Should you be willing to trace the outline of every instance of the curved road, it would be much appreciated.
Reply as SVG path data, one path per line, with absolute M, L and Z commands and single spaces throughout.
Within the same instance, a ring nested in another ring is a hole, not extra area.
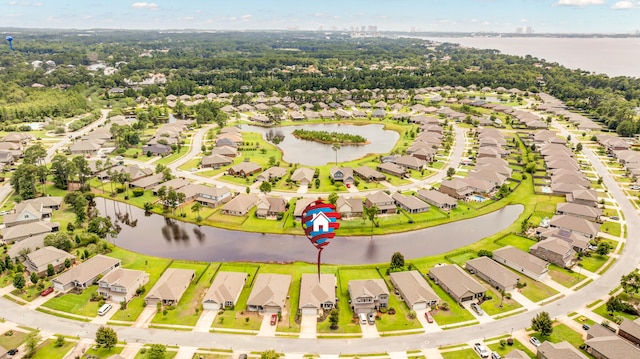
M 553 318 L 582 308 L 617 287 L 621 276 L 636 268 L 638 261 L 634 254 L 640 249 L 640 243 L 629 237 L 621 255 L 611 268 L 600 277 L 574 294 L 555 301 L 541 308 L 488 323 L 433 333 L 394 337 L 346 339 L 291 339 L 276 337 L 259 337 L 229 334 L 190 332 L 128 327 L 114 327 L 118 334 L 119 339 L 131 343 L 164 343 L 170 345 L 223 348 L 256 351 L 271 349 L 287 353 L 313 353 L 324 354 L 388 352 L 430 348 L 467 342 L 482 337 L 493 337 L 507 333 L 512 329 L 519 330 L 529 326 L 531 318 L 542 311 L 547 311 Z M 51 316 L 22 307 L 4 298 L 0 298 L 0 315 L 7 320 L 28 326 L 42 329 L 52 333 L 60 333 L 91 339 L 99 326 Z M 628 233 L 640 233 L 640 220 L 634 208 L 603 165 L 590 149 L 585 148 L 583 152 L 603 179 L 610 192 L 618 203 L 626 218 Z M 566 130 L 562 129 L 563 134 L 567 134 Z

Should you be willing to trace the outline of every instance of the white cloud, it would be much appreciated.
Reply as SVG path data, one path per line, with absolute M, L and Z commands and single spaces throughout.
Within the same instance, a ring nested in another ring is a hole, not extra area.
M 523 17 L 520 21 L 520 22 L 525 23 L 529 22 L 528 21 L 528 19 L 524 18 Z
M 24 14 L 20 13 L 8 13 L 4 15 L 6 16 L 5 17 L 11 18 L 20 17 Z
M 317 17 L 323 17 L 326 15 L 323 13 L 317 12 L 319 13 L 315 13 L 314 16 Z
M 471 19 L 470 22 L 473 23 L 477 23 L 480 21 L 477 19 Z
M 604 0 L 560 0 L 554 5 L 559 6 L 578 6 L 580 7 L 594 5 L 600 5 L 604 4 Z
M 617 1 L 612 7 L 612 9 L 630 9 L 635 7 L 634 3 L 633 3 L 630 1 Z
M 486 21 L 485 21 L 481 23 L 482 26 L 486 26 L 490 25 L 490 22 Z
M 136 2 L 131 5 L 132 8 L 137 9 L 157 9 L 158 7 L 158 5 L 154 3 L 150 2 Z
M 240 17 L 242 21 L 249 21 L 252 17 L 252 15 L 250 14 L 245 14 Z
M 45 5 L 41 2 L 20 1 L 19 1 L 11 1 L 7 4 L 14 6 L 34 7 L 41 7 Z
M 187 17 L 182 17 L 178 18 L 178 21 L 192 21 L 196 18 L 192 16 L 185 16 Z

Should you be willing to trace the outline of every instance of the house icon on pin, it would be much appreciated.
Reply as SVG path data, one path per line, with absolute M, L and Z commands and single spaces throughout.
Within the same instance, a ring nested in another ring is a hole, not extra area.
M 316 232 L 320 231 L 323 232 L 328 232 L 329 230 L 329 224 L 330 220 L 329 219 L 324 212 L 320 212 L 313 214 L 312 220 L 313 226 L 313 231 Z

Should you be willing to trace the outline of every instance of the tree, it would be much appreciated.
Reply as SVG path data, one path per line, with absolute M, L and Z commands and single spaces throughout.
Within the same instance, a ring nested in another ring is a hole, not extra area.
M 72 246 L 71 238 L 68 233 L 62 232 L 57 232 L 48 235 L 44 238 L 43 242 L 44 246 L 51 246 L 64 251 L 69 252 Z
M 338 161 L 337 160 L 338 151 L 339 151 L 341 147 L 340 144 L 336 144 L 338 143 L 334 144 L 333 144 L 331 148 L 335 151 L 335 165 L 337 166 Z
M 14 287 L 20 291 L 24 288 L 26 284 L 26 280 L 23 273 L 21 272 L 17 273 L 16 273 L 13 278 L 13 283 Z
M 12 176 L 10 182 L 16 193 L 23 199 L 30 199 L 35 198 L 37 193 L 35 184 L 35 180 L 37 172 L 37 167 L 34 165 L 23 163 L 17 167 Z
M 606 308 L 609 313 L 613 314 L 613 313 L 622 311 L 624 307 L 621 301 L 618 297 L 614 296 L 610 297 L 606 304 Z
M 71 162 L 74 170 L 78 177 L 78 179 L 81 185 L 81 190 L 85 190 L 85 180 L 91 176 L 91 170 L 88 161 L 82 156 L 75 156 Z
M 339 317 L 339 313 L 337 308 L 333 308 L 330 313 L 329 316 L 329 321 L 331 325 L 330 328 L 335 330 L 336 329 L 338 328 Z
M 151 359 L 164 359 L 166 354 L 166 346 L 161 344 L 152 344 L 148 350 L 147 353 L 146 358 Z
M 37 284 L 37 283 L 39 279 L 39 278 L 36 272 L 32 272 L 30 276 L 30 280 L 32 283 L 33 284 Z
M 179 203 L 181 207 L 181 211 L 184 215 L 184 205 L 186 201 L 186 194 L 183 192 L 177 192 L 176 194 L 178 203 Z
M 65 258 L 65 261 L 64 262 L 65 268 L 70 268 L 71 264 L 70 260 L 68 259 L 70 258 Z
M 599 255 L 604 256 L 608 255 L 614 247 L 608 242 L 604 241 L 599 241 L 597 245 L 597 248 L 595 252 Z
M 624 292 L 632 295 L 636 293 L 640 290 L 640 275 L 637 271 L 633 271 L 627 275 L 623 275 L 621 278 L 621 285 Z
M 88 202 L 84 196 L 82 195 L 77 195 L 73 205 L 74 212 L 76 217 L 76 222 L 78 225 L 82 225 L 85 221 L 87 217 L 87 208 Z
M 553 331 L 553 323 L 550 317 L 548 312 L 543 311 L 534 317 L 531 322 L 532 323 L 532 327 L 535 331 L 539 332 L 542 337 L 548 337 Z
M 96 332 L 96 338 L 95 340 L 98 345 L 105 348 L 110 349 L 116 345 L 118 340 L 116 332 L 110 327 L 101 326 Z
M 329 194 L 328 199 L 329 202 L 334 205 L 337 203 L 338 197 L 337 193 L 333 192 Z
M 39 331 L 32 331 L 27 334 L 25 341 L 25 345 L 24 343 L 26 350 L 25 357 L 29 358 L 33 356 L 37 347 L 38 343 L 41 341 L 41 337 L 39 333 Z
M 259 189 L 262 193 L 266 194 L 272 191 L 272 185 L 267 181 L 263 181 L 259 187 Z
M 54 267 L 50 262 L 47 266 L 47 276 L 51 277 L 51 276 L 55 275 L 55 269 Z
M 39 165 L 43 162 L 47 155 L 46 150 L 41 143 L 38 142 L 26 148 L 23 154 L 23 163 L 35 165 Z
M 405 264 L 404 256 L 399 252 L 395 252 L 392 256 L 390 265 L 390 269 L 393 271 L 394 270 L 398 270 L 404 268 Z
M 271 350 L 265 351 L 261 353 L 260 359 L 279 359 L 281 355 L 274 350 L 273 349 Z
M 96 234 L 99 237 L 103 239 L 107 238 L 107 236 L 115 234 L 115 230 L 111 221 L 111 220 L 105 217 L 98 216 L 90 219 L 87 228 L 87 232 Z
M 493 255 L 492 251 L 484 249 L 482 249 L 478 251 L 478 257 L 483 257 L 483 256 L 491 258 L 493 257 Z
M 57 188 L 67 189 L 68 183 L 70 177 L 73 172 L 71 163 L 68 159 L 66 155 L 60 154 L 56 154 L 53 158 L 51 162 L 51 172 L 54 178 L 54 183 Z
M 582 143 L 578 143 L 576 146 L 576 151 L 580 152 L 581 150 L 582 152 L 583 147 Z
M 456 172 L 455 168 L 451 167 L 450 166 L 447 170 L 447 177 L 451 178 Z
M 197 214 L 197 220 L 199 221 L 202 219 L 199 213 L 202 209 L 202 204 L 199 202 L 195 202 L 191 207 L 191 211 Z
M 370 222 L 371 220 L 371 234 L 373 231 L 373 227 L 375 222 L 377 227 L 376 219 L 379 212 L 379 210 L 377 206 L 373 205 L 369 207 L 364 206 L 363 209 L 363 214 L 364 218 L 369 220 Z

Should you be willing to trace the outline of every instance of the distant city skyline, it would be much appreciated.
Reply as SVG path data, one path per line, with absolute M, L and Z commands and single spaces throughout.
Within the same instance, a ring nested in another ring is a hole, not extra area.
M 536 33 L 637 33 L 640 29 L 640 0 L 456 0 L 452 1 L 436 0 L 352 0 L 342 1 L 330 0 L 305 2 L 298 0 L 241 0 L 237 1 L 197 0 L 182 2 L 167 0 L 113 0 L 109 1 L 83 0 L 0 0 L 0 27 L 83 29 L 105 28 L 112 29 L 183 29 L 206 30 L 351 30 L 374 27 L 379 31 L 480 32 L 526 33 L 525 29 L 530 29 Z

